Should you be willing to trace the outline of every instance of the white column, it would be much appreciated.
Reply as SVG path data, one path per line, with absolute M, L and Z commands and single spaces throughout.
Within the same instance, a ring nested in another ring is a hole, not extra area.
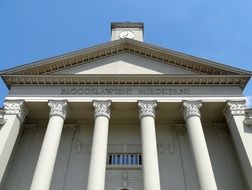
M 212 167 L 210 159 L 204 134 L 200 118 L 201 117 L 199 108 L 200 109 L 202 105 L 201 101 L 183 101 L 182 106 L 183 104 L 183 113 L 187 128 L 189 138 L 194 159 L 198 178 L 199 186 L 201 190 L 217 190 L 217 187 Z
M 139 117 L 141 125 L 141 129 L 142 151 L 142 160 L 143 174 L 143 178 L 144 190 L 160 190 L 159 164 L 158 163 L 157 144 L 156 140 L 155 123 L 154 118 L 155 120 L 155 108 L 157 105 L 156 101 L 138 101 L 139 113 Z
M 4 109 L 1 115 L 0 138 L 0 183 L 2 182 L 3 176 L 4 174 L 12 152 L 21 127 L 22 122 L 23 122 L 25 117 L 27 114 L 27 108 L 26 108 L 23 100 L 19 100 L 9 101 L 9 100 L 4 103 Z
M 248 189 L 252 190 L 252 127 L 246 124 L 248 124 L 248 118 L 245 117 L 245 113 L 246 103 L 245 101 L 227 101 L 226 107 L 224 111 L 224 114 L 226 118 L 231 134 L 240 163 L 242 169 L 248 186 Z
M 106 163 L 107 149 L 108 133 L 110 114 L 110 110 L 111 102 L 109 101 L 93 101 L 94 113 L 95 122 L 94 127 L 93 138 L 91 156 L 89 168 L 89 174 L 88 179 L 87 190 L 104 190 L 105 188 L 105 183 Z
M 67 101 L 55 101 L 51 100 L 53 101 L 49 101 L 48 106 L 50 107 L 49 120 L 47 128 L 43 142 L 38 160 L 33 178 L 33 180 L 31 186 L 31 190 L 49 190 L 54 167 L 58 149 L 61 136 L 61 134 L 64 122 L 65 119 L 67 114 Z

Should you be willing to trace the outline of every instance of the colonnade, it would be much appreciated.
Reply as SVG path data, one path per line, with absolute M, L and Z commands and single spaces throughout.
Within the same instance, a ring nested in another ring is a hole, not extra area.
M 31 186 L 31 190 L 49 190 L 58 149 L 62 130 L 68 111 L 67 106 L 67 101 L 65 100 L 58 101 L 54 100 L 50 100 L 48 104 L 50 109 L 49 116 L 49 121 L 36 167 Z M 201 101 L 183 101 L 182 106 L 183 114 L 187 129 L 192 152 L 195 163 L 200 190 L 217 190 L 217 187 L 207 147 L 200 118 L 201 117 L 200 110 L 202 105 Z M 89 169 L 89 174 L 88 179 L 87 190 L 105 190 L 105 185 L 106 161 L 108 137 L 109 123 L 111 115 L 110 110 L 111 104 L 110 100 L 103 101 L 93 100 L 94 114 L 94 126 L 93 139 Z M 161 190 L 160 185 L 159 168 L 157 146 L 155 126 L 155 109 L 157 105 L 157 101 L 143 101 L 138 101 L 139 117 L 141 128 L 142 156 L 143 185 L 145 190 Z M 232 114 L 232 110 L 228 106 L 226 109 L 228 113 Z M 2 155 L 0 151 L 0 160 Z M 23 102 L 21 105 L 23 110 Z M 21 122 L 16 125 L 21 125 Z M 11 114 L 17 114 L 17 112 Z M 1 167 L 0 169 L 4 171 Z

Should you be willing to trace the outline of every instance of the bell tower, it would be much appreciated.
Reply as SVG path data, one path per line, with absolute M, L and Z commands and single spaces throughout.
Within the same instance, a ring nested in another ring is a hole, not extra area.
M 143 36 L 144 28 L 144 24 L 140 22 L 112 22 L 111 25 L 111 41 L 126 38 L 141 41 L 143 42 Z

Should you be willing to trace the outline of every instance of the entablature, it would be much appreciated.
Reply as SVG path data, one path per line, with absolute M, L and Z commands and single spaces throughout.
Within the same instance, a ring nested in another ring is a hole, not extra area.
M 203 85 L 212 86 L 239 86 L 242 90 L 249 80 L 251 76 L 237 75 L 158 75 L 160 74 L 154 75 L 118 75 L 114 74 L 110 75 L 99 75 L 87 74 L 83 75 L 79 74 L 77 75 L 2 75 L 2 77 L 9 88 L 12 85 L 75 85 L 130 85 L 134 86 L 143 85 L 182 85 L 205 86 Z

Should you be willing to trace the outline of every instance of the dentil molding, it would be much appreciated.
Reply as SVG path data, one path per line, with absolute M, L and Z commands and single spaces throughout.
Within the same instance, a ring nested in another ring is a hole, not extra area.
M 65 119 L 67 115 L 67 100 L 49 100 L 49 101 L 48 105 L 50 109 L 49 116 L 49 117 L 54 116 L 59 116 L 63 118 L 65 121 Z
M 94 118 L 96 118 L 100 116 L 104 116 L 108 118 L 109 120 L 111 116 L 110 110 L 111 102 L 110 100 L 105 101 L 101 101 L 95 100 L 93 101 L 94 113 Z
M 189 117 L 196 116 L 201 117 L 200 110 L 200 109 L 202 105 L 201 101 L 183 101 L 182 104 L 183 108 L 183 112 L 184 120 L 188 119 Z
M 24 122 L 23 121 L 28 112 L 28 109 L 26 108 L 24 100 L 8 100 L 4 102 L 4 106 L 5 114 L 13 115 L 17 115 L 17 116 L 20 121 L 20 122 Z
M 138 101 L 139 113 L 139 119 L 141 119 L 143 117 L 150 116 L 154 118 L 155 118 L 155 109 L 157 105 L 157 102 L 155 101 L 144 101 L 140 100 Z

